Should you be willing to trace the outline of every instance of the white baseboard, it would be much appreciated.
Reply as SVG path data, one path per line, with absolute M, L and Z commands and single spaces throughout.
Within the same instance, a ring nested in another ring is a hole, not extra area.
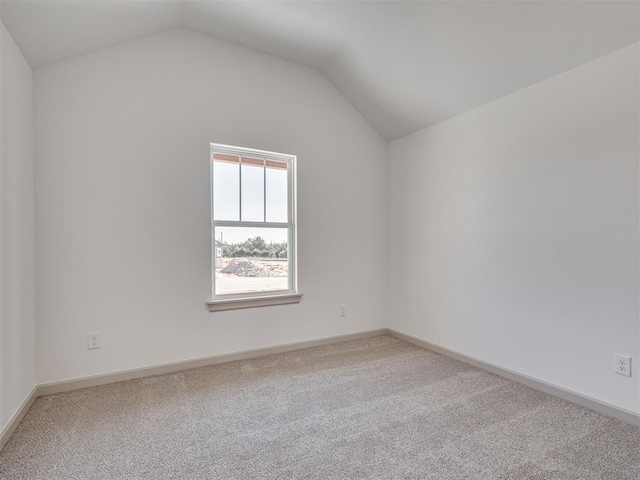
M 284 344 L 263 348 L 258 348 L 227 354 L 216 355 L 122 371 L 41 384 L 35 386 L 0 434 L 0 451 L 3 448 L 37 397 L 52 394 L 150 376 L 172 373 L 189 369 L 282 353 L 308 348 L 345 342 L 389 334 L 399 339 L 447 356 L 544 392 L 564 399 L 627 423 L 640 426 L 640 414 L 526 375 L 519 373 L 435 344 L 390 328 L 381 328 L 361 332 L 334 336 L 313 340 Z
M 9 420 L 6 426 L 0 432 L 0 451 L 2 450 L 17 427 L 23 419 L 35 400 L 39 396 L 37 384 L 35 385 L 27 396 L 14 414 Z
M 313 340 L 276 345 L 271 347 L 251 349 L 233 353 L 216 355 L 116 372 L 66 380 L 36 385 L 0 434 L 0 452 L 5 445 L 37 397 L 133 379 L 176 372 L 206 366 L 288 352 L 303 349 L 363 339 L 388 334 L 388 328 L 382 328 L 322 338 Z
M 399 339 L 471 365 L 533 388 L 598 412 L 609 417 L 615 418 L 632 425 L 640 426 L 640 413 L 625 409 L 556 385 L 491 363 L 427 341 L 411 335 L 389 328 L 388 333 Z
M 241 360 L 288 352 L 308 348 L 362 339 L 381 335 L 388 334 L 388 328 L 381 328 L 372 330 L 321 338 L 319 339 L 278 345 L 262 348 L 251 349 L 227 354 L 222 354 L 139 368 L 91 376 L 46 383 L 38 385 L 38 396 L 47 395 L 139 378 L 178 372 L 179 371 Z

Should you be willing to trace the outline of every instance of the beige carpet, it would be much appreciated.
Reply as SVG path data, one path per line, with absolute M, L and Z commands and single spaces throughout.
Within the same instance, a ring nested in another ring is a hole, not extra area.
M 638 480 L 640 476 L 640 430 L 477 369 L 386 336 L 125 382 L 39 398 L 0 455 L 0 479 L 19 479 L 225 479 L 507 479 Z

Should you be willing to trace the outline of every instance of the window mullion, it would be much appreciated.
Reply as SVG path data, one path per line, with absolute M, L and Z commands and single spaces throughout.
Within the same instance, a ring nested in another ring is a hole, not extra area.
M 242 156 L 238 156 L 239 162 L 239 221 L 242 221 Z
M 250 221 L 240 221 L 218 220 L 214 220 L 214 225 L 217 227 L 234 227 L 257 228 L 289 228 L 293 227 L 293 224 L 289 222 L 272 222 Z

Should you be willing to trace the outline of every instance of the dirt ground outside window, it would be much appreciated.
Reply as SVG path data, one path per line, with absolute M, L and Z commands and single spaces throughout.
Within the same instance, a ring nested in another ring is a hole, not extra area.
M 279 259 L 251 257 L 249 258 L 223 258 L 222 267 L 215 270 L 216 295 L 284 290 L 288 290 L 288 264 L 286 259 Z

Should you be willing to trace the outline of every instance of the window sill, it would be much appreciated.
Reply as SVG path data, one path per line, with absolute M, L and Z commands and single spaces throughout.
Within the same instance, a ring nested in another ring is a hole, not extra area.
M 284 294 L 282 295 L 277 295 L 256 297 L 209 301 L 207 304 L 210 312 L 214 312 L 228 310 L 251 308 L 298 303 L 301 301 L 302 294 Z

